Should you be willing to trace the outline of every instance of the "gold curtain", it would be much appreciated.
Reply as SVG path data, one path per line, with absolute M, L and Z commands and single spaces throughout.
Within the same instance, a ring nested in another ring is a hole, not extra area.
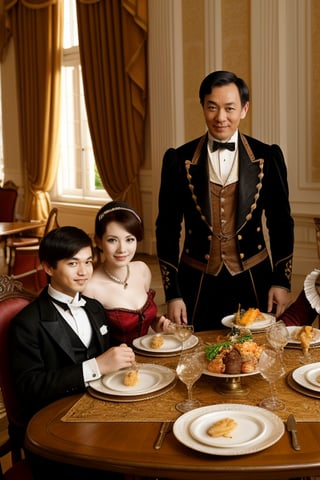
M 147 54 L 146 50 L 147 28 L 147 0 L 77 0 L 78 23 L 80 52 L 85 95 L 88 118 L 97 167 L 105 188 L 113 199 L 127 201 L 141 213 L 142 205 L 139 181 L 139 171 L 144 159 L 144 138 L 146 103 Z
M 1 63 L 4 59 L 5 55 L 5 50 L 10 38 L 10 30 L 8 22 L 7 16 L 5 12 L 4 0 L 0 0 L 0 61 Z
M 62 0 L 5 0 L 5 7 L 8 13 L 15 46 L 17 77 L 19 119 L 21 136 L 22 168 L 25 173 L 25 218 L 32 219 L 47 219 L 50 209 L 49 191 L 53 186 L 58 165 L 58 142 L 60 118 L 61 55 L 62 49 Z

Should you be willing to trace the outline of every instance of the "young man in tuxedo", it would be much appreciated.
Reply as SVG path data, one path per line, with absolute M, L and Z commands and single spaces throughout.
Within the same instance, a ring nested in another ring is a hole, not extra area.
M 41 242 L 39 249 L 40 260 L 49 280 L 49 284 L 34 301 L 22 310 L 10 324 L 10 351 L 13 383 L 18 397 L 22 399 L 20 417 L 21 423 L 26 426 L 31 416 L 44 406 L 62 397 L 85 391 L 89 382 L 109 373 L 132 365 L 136 359 L 133 350 L 124 344 L 116 347 L 109 348 L 109 336 L 104 309 L 98 301 L 81 295 L 93 272 L 93 250 L 90 237 L 83 231 L 75 227 L 65 226 L 50 232 Z M 56 479 L 59 474 L 69 475 L 69 478 L 86 479 L 96 479 L 105 478 L 107 472 L 94 471 L 47 461 L 28 454 L 32 466 L 35 479 L 41 478 Z M 111 474 L 116 478 L 123 478 L 115 474 Z

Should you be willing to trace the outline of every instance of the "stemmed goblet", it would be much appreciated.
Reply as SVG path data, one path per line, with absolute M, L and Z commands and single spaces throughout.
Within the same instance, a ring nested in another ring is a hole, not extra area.
M 178 324 L 171 322 L 167 330 L 168 332 L 173 334 L 181 343 L 181 350 L 185 349 L 184 348 L 184 345 L 187 339 L 191 337 L 194 332 L 194 328 L 193 325 L 183 324 Z
M 283 351 L 289 340 L 289 333 L 287 328 L 283 320 L 278 320 L 266 329 L 266 337 L 268 342 L 274 349 L 280 353 L 280 359 L 283 364 Z
M 194 384 L 201 376 L 203 372 L 205 365 L 205 354 L 204 349 L 198 349 L 194 351 L 183 351 L 181 352 L 178 364 L 176 368 L 176 371 L 179 378 L 187 387 L 188 397 L 187 399 L 176 404 L 176 409 L 181 412 L 186 412 L 201 406 L 201 402 L 192 398 L 192 388 Z
M 259 359 L 258 365 L 258 369 L 260 373 L 267 382 L 269 382 L 271 393 L 271 397 L 266 398 L 261 401 L 259 405 L 267 409 L 272 410 L 282 410 L 285 406 L 284 402 L 277 398 L 276 381 L 285 375 L 286 371 L 282 361 L 280 361 L 280 352 L 273 349 L 266 347 L 262 352 Z

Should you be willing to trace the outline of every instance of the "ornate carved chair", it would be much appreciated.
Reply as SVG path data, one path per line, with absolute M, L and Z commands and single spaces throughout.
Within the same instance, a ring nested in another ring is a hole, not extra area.
M 0 275 L 0 386 L 8 422 L 8 434 L 7 451 L 0 452 L 2 454 L 11 452 L 12 465 L 16 463 L 22 459 L 22 454 L 24 430 L 19 419 L 20 406 L 20 402 L 15 393 L 12 383 L 9 362 L 8 339 L 10 322 L 20 311 L 34 299 L 34 296 L 24 290 L 22 283 L 6 275 Z

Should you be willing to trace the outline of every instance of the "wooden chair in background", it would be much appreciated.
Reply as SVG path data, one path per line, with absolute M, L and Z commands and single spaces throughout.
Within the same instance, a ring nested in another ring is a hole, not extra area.
M 15 251 L 16 253 L 17 249 L 29 247 L 38 246 L 40 242 L 42 237 L 51 230 L 56 227 L 57 223 L 57 216 L 58 212 L 57 208 L 52 208 L 48 216 L 47 221 L 45 228 L 36 228 L 36 221 L 35 224 L 35 233 L 28 235 L 21 235 L 8 238 L 7 243 L 7 248 L 9 252 L 8 257 L 8 262 L 9 266 L 8 271 L 9 275 L 11 272 L 11 266 L 14 261 Z
M 25 288 L 37 294 L 47 283 L 47 277 L 40 264 L 38 253 L 41 237 L 35 245 L 12 246 L 10 261 L 8 268 L 8 273 L 16 279 L 22 280 Z M 53 208 L 49 214 L 44 232 L 44 236 L 52 230 L 59 227 L 58 218 L 58 208 Z
M 17 188 L 9 187 L 11 188 L 4 187 L 0 189 L 0 222 L 13 222 L 15 218 L 15 210 L 18 193 Z M 1 238 L 0 236 L 0 241 L 4 242 L 4 256 L 7 260 L 7 243 L 8 239 L 5 237 Z

